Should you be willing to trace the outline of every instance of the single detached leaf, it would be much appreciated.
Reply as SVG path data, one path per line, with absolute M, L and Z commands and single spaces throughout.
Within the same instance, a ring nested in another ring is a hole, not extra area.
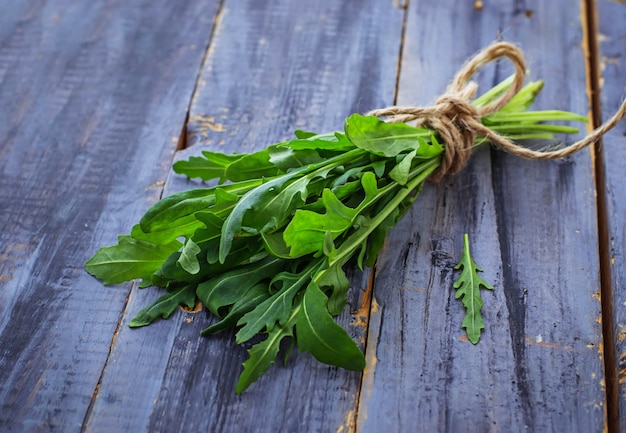
M 128 235 L 118 236 L 118 245 L 103 247 L 84 265 L 88 273 L 100 279 L 106 285 L 119 283 L 139 278 L 146 280 L 150 279 L 153 273 L 157 271 L 169 256 L 178 250 L 182 244 L 178 240 L 165 245 L 157 245 L 144 241 L 134 239 Z
M 485 326 L 480 312 L 483 305 L 483 301 L 480 294 L 480 287 L 487 289 L 493 289 L 493 287 L 487 284 L 477 273 L 482 271 L 473 260 L 470 254 L 468 234 L 465 234 L 463 255 L 460 261 L 455 267 L 455 269 L 462 269 L 461 273 L 455 282 L 453 286 L 456 290 L 455 297 L 457 299 L 462 298 L 462 302 L 466 310 L 466 314 L 462 322 L 462 326 L 466 329 L 468 339 L 474 344 L 479 342 L 481 331 Z
M 327 306 L 328 299 L 314 281 L 307 288 L 302 303 L 302 307 L 298 314 L 296 327 L 297 343 L 300 351 L 310 352 L 318 361 L 350 370 L 359 371 L 365 367 L 365 358 L 355 343 L 349 336 L 345 330 L 334 321 L 328 311 Z
M 158 298 L 155 302 L 139 311 L 137 315 L 129 322 L 129 327 L 139 327 L 148 325 L 158 318 L 167 319 L 175 310 L 180 305 L 185 305 L 189 308 L 193 308 L 196 302 L 195 285 L 188 285 Z

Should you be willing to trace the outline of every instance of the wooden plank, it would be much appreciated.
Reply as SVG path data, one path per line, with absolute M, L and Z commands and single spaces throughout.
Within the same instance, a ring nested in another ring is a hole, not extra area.
M 367 367 L 359 406 L 357 432 L 410 431 L 419 425 L 420 431 L 602 432 L 605 424 L 601 337 L 596 222 L 593 175 L 589 154 L 584 152 L 562 162 L 523 161 L 488 148 L 479 149 L 463 172 L 442 184 L 428 186 L 411 211 L 393 232 L 377 267 L 367 349 Z M 406 104 L 427 103 L 440 93 L 466 58 L 499 37 L 519 44 L 526 52 L 532 76 L 546 79 L 546 87 L 536 106 L 588 112 L 579 4 L 552 0 L 525 2 L 506 0 L 483 2 L 410 2 L 398 102 Z M 484 278 L 494 284 L 494 292 L 483 293 L 486 328 L 478 345 L 469 344 L 460 325 L 464 314 L 460 302 L 454 299 L 452 266 L 460 259 L 463 233 L 469 233 L 475 261 L 485 269 Z M 497 67 L 486 68 L 478 77 L 483 90 L 509 75 L 504 62 Z
M 610 285 L 612 293 L 613 333 L 615 340 L 614 355 L 615 359 L 617 386 L 615 390 L 618 400 L 618 422 L 622 432 L 626 425 L 626 294 L 623 287 L 626 277 L 625 261 L 626 227 L 624 216 L 626 212 L 626 197 L 624 193 L 625 178 L 623 164 L 626 159 L 626 123 L 623 122 L 605 136 L 602 143 L 603 160 L 599 162 L 605 167 L 606 218 L 608 235 L 608 249 L 610 269 Z M 626 29 L 623 24 L 626 20 L 626 5 L 622 2 L 601 0 L 596 2 L 598 13 L 598 35 L 601 82 L 601 117 L 605 120 L 611 117 L 625 96 L 624 88 L 626 84 Z
M 291 137 L 294 129 L 330 131 L 342 128 L 344 118 L 351 113 L 392 103 L 402 27 L 403 11 L 394 7 L 391 1 L 347 1 L 297 2 L 282 0 L 268 3 L 251 0 L 237 2 L 225 0 L 189 118 L 188 138 L 192 146 L 184 155 L 198 153 L 203 145 L 225 151 L 251 151 Z M 239 397 L 234 394 L 234 387 L 247 354 L 244 348 L 236 346 L 231 332 L 204 339 L 198 333 L 210 323 L 205 314 L 178 315 L 140 330 L 127 330 L 126 323 L 143 305 L 160 295 L 157 291 L 132 291 L 129 303 L 129 318 L 125 317 L 114 347 L 91 418 L 88 431 L 348 431 L 354 423 L 360 375 L 320 364 L 307 354 L 293 353 L 286 369 L 276 365 Z M 368 275 L 353 274 L 352 310 L 357 310 Z M 345 313 L 339 320 L 358 339 L 363 338 L 363 325 Z M 168 181 L 169 192 L 190 187 L 195 184 L 173 175 Z
M 117 234 L 129 230 L 133 221 L 159 197 L 184 120 L 208 38 L 216 2 L 191 1 L 176 5 L 167 1 L 77 2 L 55 1 L 3 2 L 0 11 L 0 264 L 0 431 L 80 431 L 109 352 L 109 347 L 128 296 L 130 285 L 107 289 L 84 272 L 83 265 L 98 247 L 115 242 Z

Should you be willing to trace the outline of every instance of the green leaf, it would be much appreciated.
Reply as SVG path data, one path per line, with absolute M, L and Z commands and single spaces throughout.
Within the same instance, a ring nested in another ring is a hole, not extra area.
M 190 218 L 194 221 L 193 213 L 200 210 L 204 210 L 211 206 L 215 203 L 215 193 L 214 188 L 199 188 L 185 191 L 173 194 L 162 199 L 153 205 L 140 220 L 140 224 L 144 233 L 150 233 L 155 230 L 165 227 L 177 226 L 186 222 L 185 218 Z
M 269 181 L 247 192 L 237 203 L 226 219 L 222 227 L 219 255 L 219 260 L 223 263 L 231 249 L 233 240 L 242 230 L 244 217 L 252 210 L 256 211 L 259 207 L 278 196 L 285 184 L 303 173 L 306 168 L 300 169 Z
M 438 155 L 443 152 L 443 148 L 427 141 L 432 136 L 432 131 L 424 128 L 418 128 L 402 123 L 386 123 L 373 116 L 362 116 L 358 114 L 353 114 L 346 120 L 345 129 L 346 135 L 355 146 L 377 155 L 389 157 L 394 157 L 406 151 L 416 151 L 416 156 L 430 158 Z
M 294 134 L 298 140 L 299 139 L 304 140 L 315 136 L 319 134 L 312 132 L 301 130 L 296 130 L 295 129 Z
M 243 157 L 243 154 L 236 154 L 230 155 L 219 152 L 203 151 L 201 157 L 197 156 L 193 156 L 186 160 L 177 161 L 173 165 L 173 169 L 176 173 L 184 175 L 190 178 L 199 178 L 205 181 L 218 178 L 221 182 L 227 179 L 225 172 L 227 167 L 232 163 Z
M 260 262 L 242 266 L 216 276 L 198 285 L 197 292 L 197 296 L 212 313 L 219 316 L 221 307 L 233 304 L 249 290 L 260 282 L 265 279 L 269 279 L 281 271 L 285 264 L 282 259 L 273 258 L 269 258 Z
M 284 232 L 280 231 L 273 233 L 261 233 L 262 238 L 264 242 L 264 247 L 269 253 L 275 257 L 278 257 L 286 259 L 291 259 L 290 250 L 288 246 L 285 243 L 283 236 Z
M 389 177 L 397 182 L 401 185 L 405 185 L 408 181 L 408 179 L 412 163 L 417 154 L 416 150 L 409 152 L 406 156 L 402 157 L 401 161 L 397 164 L 394 167 L 389 173 Z
M 204 225 L 204 226 L 197 229 L 193 234 L 191 238 L 197 245 L 201 245 L 219 238 L 221 232 L 221 228 L 223 224 L 223 219 L 217 216 L 213 212 L 207 211 L 195 212 L 195 218 Z
M 202 331 L 202 335 L 210 335 L 221 330 L 235 327 L 237 323 L 242 316 L 256 307 L 270 296 L 267 283 L 260 283 L 251 288 L 234 303 L 226 316 L 218 322 L 208 327 Z
M 243 326 L 236 335 L 236 342 L 239 344 L 249 340 L 262 330 L 265 329 L 270 332 L 276 324 L 284 324 L 288 318 L 291 311 L 294 297 L 300 289 L 310 282 L 312 273 L 317 269 L 318 265 L 314 262 L 301 272 L 296 274 L 288 272 L 282 272 L 272 279 L 270 287 L 280 286 L 279 290 L 266 300 L 260 304 L 253 310 L 247 313 L 238 321 L 237 325 Z
M 195 285 L 187 285 L 171 293 L 169 293 L 157 299 L 155 302 L 139 311 L 137 315 L 129 322 L 129 327 L 138 327 L 147 326 L 155 320 L 159 318 L 167 319 L 176 309 L 180 305 L 185 305 L 189 308 L 193 308 L 196 302 Z
M 311 150 L 328 151 L 345 152 L 354 149 L 354 146 L 350 140 L 343 134 L 338 132 L 330 134 L 316 134 L 316 135 L 304 138 L 298 137 L 300 139 L 290 141 L 287 143 L 282 143 L 279 145 L 285 145 L 294 150 Z
M 343 268 L 344 263 L 337 262 L 319 272 L 313 277 L 321 289 L 327 289 L 331 290 L 331 294 L 329 298 L 327 307 L 330 314 L 333 316 L 339 315 L 343 310 L 347 302 L 347 293 L 350 287 L 350 282 Z
M 249 358 L 243 364 L 244 369 L 239 378 L 235 391 L 239 394 L 246 390 L 250 385 L 269 369 L 270 365 L 274 363 L 279 351 L 281 341 L 286 337 L 293 337 L 293 331 L 299 307 L 295 307 L 287 322 L 283 325 L 276 326 L 268 334 L 267 338 L 259 343 L 255 344 L 248 352 Z
M 262 183 L 262 180 L 249 180 L 217 187 L 193 189 L 173 194 L 164 198 L 151 207 L 141 219 L 140 223 L 142 231 L 147 234 L 162 230 L 178 230 L 177 236 L 190 236 L 199 226 L 194 214 L 199 211 L 210 210 L 216 203 L 216 192 L 219 188 L 225 193 L 242 195 Z
M 270 163 L 284 172 L 294 168 L 297 168 L 322 161 L 322 157 L 315 150 L 309 149 L 304 149 L 294 150 L 292 147 L 280 145 L 275 145 L 268 148 L 270 157 L 269 159 Z
M 324 244 L 328 236 L 333 240 L 350 229 L 355 223 L 357 216 L 378 199 L 380 191 L 377 187 L 376 177 L 372 172 L 365 172 L 362 177 L 360 182 L 366 197 L 354 208 L 347 207 L 338 199 L 332 191 L 325 189 L 322 194 L 322 202 L 326 212 L 321 214 L 307 210 L 298 209 L 284 232 L 285 244 L 291 248 L 290 253 L 291 257 L 299 257 L 312 253 L 322 253 Z
M 383 247 L 385 242 L 386 236 L 389 230 L 394 227 L 399 217 L 400 212 L 398 208 L 396 211 L 392 212 L 385 220 L 374 229 L 368 238 L 367 250 L 365 264 L 368 268 L 373 266 L 380 251 Z
M 321 214 L 305 210 L 297 210 L 291 222 L 284 231 L 284 238 L 286 245 L 290 247 L 290 256 L 297 257 L 322 250 L 324 238 L 326 233 L 329 231 L 334 239 L 352 226 L 352 221 L 356 214 L 355 210 L 345 206 L 330 190 L 324 189 L 322 196 L 322 200 L 327 213 Z
M 485 326 L 481 314 L 481 309 L 483 305 L 483 301 L 480 294 L 480 287 L 487 289 L 493 289 L 493 287 L 487 284 L 477 273 L 482 271 L 473 260 L 470 254 L 469 241 L 468 235 L 465 233 L 463 255 L 460 261 L 455 267 L 455 269 L 463 269 L 453 286 L 456 290 L 455 297 L 457 299 L 462 298 L 462 302 L 466 310 L 466 314 L 462 322 L 462 326 L 466 329 L 468 339 L 474 344 L 479 342 L 481 331 Z
M 197 255 L 201 252 L 201 248 L 191 239 L 188 239 L 185 243 L 181 252 L 181 254 L 177 261 L 184 270 L 191 274 L 197 274 L 200 270 L 200 264 L 198 260 Z
M 85 269 L 92 275 L 102 280 L 104 285 L 115 284 L 139 278 L 149 280 L 154 272 L 158 270 L 166 259 L 175 252 L 183 245 L 177 240 L 165 245 L 158 245 L 135 239 L 128 235 L 118 236 L 118 245 L 100 248 L 98 252 L 86 262 Z
M 135 239 L 159 245 L 166 245 L 182 237 L 186 238 L 192 235 L 197 229 L 202 227 L 202 223 L 200 222 L 192 214 L 179 219 L 174 223 L 167 226 L 160 227 L 150 231 L 149 233 L 144 232 L 140 224 L 135 224 L 131 230 L 131 237 Z
M 328 311 L 327 306 L 328 299 L 313 281 L 306 289 L 301 308 L 298 314 L 296 327 L 297 343 L 300 351 L 310 352 L 318 361 L 350 370 L 359 371 L 365 367 L 365 358 L 355 343 L 341 326 L 335 323 Z
M 281 173 L 280 171 L 275 165 L 270 162 L 270 156 L 268 148 L 251 154 L 247 154 L 231 164 L 227 168 L 225 174 L 228 179 L 234 181 L 243 181 L 251 179 L 260 179 L 268 177 L 273 177 Z

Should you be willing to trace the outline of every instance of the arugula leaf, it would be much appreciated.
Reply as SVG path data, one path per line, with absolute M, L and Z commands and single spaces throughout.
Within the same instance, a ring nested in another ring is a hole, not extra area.
M 189 308 L 193 308 L 196 302 L 195 285 L 191 284 L 183 287 L 177 290 L 167 294 L 159 298 L 153 303 L 139 311 L 135 317 L 129 323 L 129 327 L 140 327 L 148 325 L 158 318 L 167 319 L 176 309 L 180 305 L 185 305 Z
M 291 169 L 305 166 L 321 162 L 323 159 L 316 150 L 303 148 L 304 149 L 295 149 L 292 147 L 280 145 L 276 145 L 268 148 L 269 154 L 269 161 L 276 167 L 285 172 Z
M 463 255 L 461 259 L 454 269 L 462 269 L 461 273 L 455 282 L 453 286 L 456 290 L 455 297 L 457 299 L 462 298 L 462 302 L 466 310 L 466 314 L 462 322 L 462 326 L 466 329 L 467 337 L 473 344 L 477 344 L 480 338 L 481 331 L 485 326 L 480 312 L 483 305 L 483 301 L 480 294 L 480 287 L 490 290 L 494 288 L 488 284 L 477 274 L 483 270 L 478 267 L 470 255 L 469 240 L 468 235 L 464 234 L 464 244 Z
M 406 155 L 402 157 L 401 161 L 389 172 L 389 177 L 397 182 L 401 185 L 405 185 L 408 181 L 408 179 L 412 163 L 417 154 L 417 150 L 413 150 Z
M 244 154 L 234 154 L 230 155 L 219 152 L 203 151 L 201 156 L 193 156 L 186 160 L 177 161 L 173 165 L 174 172 L 185 175 L 189 178 L 199 178 L 205 181 L 215 179 L 219 179 L 221 183 L 227 179 L 226 172 L 226 168 L 231 164 L 244 156 Z
M 297 138 L 298 139 L 304 140 L 315 136 L 319 134 L 312 132 L 301 130 L 296 130 L 295 129 L 294 134 Z
M 143 326 L 160 317 L 168 317 L 181 303 L 191 306 L 197 297 L 219 321 L 203 330 L 205 336 L 227 328 L 238 328 L 236 343 L 244 343 L 261 334 L 267 337 L 251 347 L 235 391 L 242 392 L 272 365 L 284 338 L 293 337 L 301 351 L 307 351 L 322 362 L 358 371 L 364 367 L 364 356 L 345 331 L 331 319 L 345 308 L 350 282 L 344 269 L 350 264 L 372 267 L 389 231 L 412 206 L 427 179 L 440 165 L 444 146 L 438 142 L 435 131 L 402 124 L 389 124 L 372 117 L 355 114 L 346 119 L 344 131 L 325 134 L 297 131 L 295 140 L 278 143 L 256 153 L 227 155 L 210 151 L 174 164 L 176 172 L 205 180 L 218 179 L 218 185 L 171 194 L 150 208 L 128 235 L 120 237 L 117 245 L 100 249 L 86 264 L 86 269 L 107 284 L 142 278 L 141 287 L 151 284 L 167 289 L 167 294 L 140 312 L 130 326 Z M 540 89 L 542 83 L 530 83 L 503 109 L 482 120 L 487 126 L 510 137 L 553 138 L 553 134 L 574 132 L 570 126 L 544 124 L 548 120 L 581 120 L 576 114 L 554 111 L 526 111 Z M 482 305 L 479 288 L 491 288 L 477 275 L 480 270 L 471 258 L 466 234 L 464 254 L 456 269 L 464 268 L 454 286 L 467 311 L 463 323 L 470 341 L 477 343 L 484 325 L 480 312 Z M 479 107 L 490 103 L 512 85 L 509 78 L 473 101 Z M 478 136 L 478 145 L 486 140 Z
M 320 214 L 306 210 L 297 210 L 291 222 L 285 230 L 283 236 L 286 244 L 290 249 L 290 255 L 293 257 L 298 257 L 315 252 L 320 250 L 326 233 L 331 233 L 334 239 L 342 233 L 352 226 L 352 222 L 357 213 L 357 211 L 344 205 L 329 189 L 324 189 L 322 196 L 322 201 L 326 210 L 326 214 Z
M 221 307 L 235 303 L 240 298 L 251 288 L 263 280 L 268 279 L 283 269 L 284 263 L 281 259 L 272 258 L 268 258 L 260 262 L 246 265 L 224 273 L 210 279 L 198 285 L 196 293 L 198 297 L 209 310 L 215 315 L 219 317 Z
M 360 350 L 344 329 L 333 320 L 326 307 L 328 299 L 315 283 L 311 282 L 305 292 L 301 308 L 297 316 L 296 333 L 299 350 L 311 353 L 318 361 L 350 370 L 359 371 L 365 367 L 365 358 Z
M 306 149 L 323 151 L 344 152 L 351 150 L 355 148 L 354 144 L 347 138 L 345 134 L 338 132 L 328 134 L 318 134 L 307 137 L 300 137 L 296 140 L 289 141 L 288 143 L 282 143 L 279 145 L 285 145 L 290 148 L 296 150 L 306 150 Z
M 231 194 L 242 195 L 246 193 L 250 190 L 262 184 L 261 180 L 253 179 L 249 180 L 217 187 L 194 189 L 173 194 L 164 198 L 151 207 L 140 220 L 140 226 L 144 233 L 149 234 L 157 230 L 176 228 L 184 228 L 185 232 L 179 232 L 192 234 L 195 229 L 199 227 L 196 222 L 194 216 L 195 212 L 210 209 L 216 204 L 216 193 L 218 189 Z M 191 229 L 187 226 L 192 225 Z
M 358 114 L 354 114 L 347 118 L 345 125 L 345 133 L 354 145 L 377 155 L 388 157 L 394 157 L 405 151 L 416 151 L 416 156 L 429 158 L 436 156 L 443 152 L 443 148 L 427 141 L 434 134 L 430 130 L 423 128 L 417 128 L 401 123 L 386 123 L 373 116 L 362 116 Z
M 242 316 L 256 307 L 270 296 L 267 283 L 259 283 L 248 290 L 234 303 L 222 320 L 208 327 L 202 331 L 202 335 L 210 335 L 221 330 L 235 327 L 237 323 Z M 218 310 L 224 306 L 218 306 Z
M 268 148 L 261 151 L 246 155 L 230 164 L 226 169 L 225 175 L 227 179 L 235 181 L 244 181 L 248 179 L 255 178 L 274 177 L 282 172 L 275 165 L 270 162 L 270 156 Z
M 343 268 L 344 263 L 336 262 L 330 266 L 318 272 L 315 277 L 315 280 L 320 288 L 330 290 L 331 294 L 329 298 L 327 307 L 330 314 L 334 316 L 339 315 L 343 310 L 347 302 L 347 293 L 350 286 L 350 282 Z
M 200 264 L 198 260 L 197 255 L 201 252 L 201 248 L 191 239 L 188 239 L 185 243 L 183 247 L 180 255 L 177 261 L 181 266 L 184 270 L 191 274 L 197 274 L 200 270 Z
M 260 204 L 276 198 L 279 192 L 284 186 L 288 182 L 307 170 L 307 166 L 301 169 L 269 181 L 248 192 L 242 197 L 226 219 L 222 227 L 219 257 L 220 262 L 224 262 L 231 248 L 235 236 L 241 233 L 244 218 L 248 212 L 260 206 Z
M 243 326 L 236 335 L 236 342 L 239 344 L 249 340 L 256 334 L 265 328 L 270 333 L 275 324 L 284 324 L 288 318 L 292 308 L 293 300 L 298 291 L 310 281 L 311 276 L 319 266 L 317 263 L 313 262 L 306 269 L 299 273 L 282 272 L 272 279 L 269 287 L 281 286 L 279 290 L 251 311 L 247 313 L 238 321 L 237 325 Z
M 154 272 L 158 270 L 167 258 L 182 245 L 178 240 L 165 245 L 156 245 L 145 241 L 133 239 L 130 235 L 123 235 L 118 237 L 118 244 L 110 247 L 103 247 L 90 259 L 86 262 L 85 267 L 90 274 L 102 280 L 104 285 L 116 284 L 138 278 L 149 280 Z
M 293 330 L 300 307 L 298 303 L 292 311 L 287 322 L 283 325 L 275 326 L 268 334 L 267 338 L 259 343 L 255 344 L 252 348 L 248 350 L 249 358 L 243 364 L 244 369 L 240 376 L 235 389 L 236 393 L 240 394 L 248 388 L 250 384 L 267 371 L 274 362 L 279 350 L 281 341 L 286 337 L 293 337 Z

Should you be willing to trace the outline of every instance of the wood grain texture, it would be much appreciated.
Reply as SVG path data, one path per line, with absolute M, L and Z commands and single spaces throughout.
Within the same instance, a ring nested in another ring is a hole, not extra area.
M 626 196 L 624 192 L 624 184 L 626 180 L 624 173 L 624 161 L 626 161 L 626 124 L 624 121 L 605 136 L 602 143 L 603 161 L 605 172 L 610 272 L 610 283 L 613 296 L 613 317 L 619 400 L 619 424 L 622 430 L 626 429 L 626 256 L 625 252 L 626 240 Z M 626 20 L 626 5 L 620 2 L 600 0 L 596 2 L 598 13 L 598 34 L 599 50 L 602 118 L 606 120 L 612 115 L 625 97 L 626 75 L 626 29 L 623 24 Z
M 478 150 L 465 170 L 449 181 L 427 187 L 408 216 L 392 232 L 377 269 L 367 351 L 368 366 L 361 395 L 357 431 L 524 432 L 602 432 L 605 424 L 602 352 L 598 352 L 601 341 L 597 240 L 593 174 L 589 154 L 584 152 L 564 161 L 547 162 L 523 161 L 488 148 Z M 546 79 L 546 86 L 536 106 L 587 112 L 580 12 L 570 1 L 486 1 L 479 10 L 470 2 L 410 2 L 399 94 L 400 104 L 428 103 L 441 92 L 465 59 L 500 36 L 525 50 L 532 76 Z M 463 314 L 461 302 L 454 300 L 452 266 L 459 260 L 463 232 L 469 233 L 475 260 L 485 271 L 484 276 L 496 289 L 483 295 L 486 327 L 479 345 L 473 346 L 466 340 L 461 325 Z M 486 69 L 477 77 L 483 89 L 508 76 L 506 62 Z
M 182 5 L 164 1 L 73 2 L 33 0 L 0 4 L 0 231 L 0 430 L 4 432 L 56 431 L 79 432 L 107 357 L 131 285 L 107 289 L 84 272 L 83 264 L 100 246 L 113 243 L 117 234 L 129 231 L 132 222 L 159 196 L 185 117 L 210 30 L 214 2 L 190 1 Z
M 341 1 L 297 2 L 286 0 L 267 2 L 252 0 L 241 2 L 225 0 L 189 116 L 188 139 L 192 146 L 179 157 L 198 154 L 205 145 L 212 150 L 248 152 L 291 137 L 295 128 L 328 132 L 342 128 L 345 117 L 351 113 L 392 103 L 396 80 L 396 69 L 400 45 L 403 11 L 394 7 L 392 2 L 345 0 Z M 160 295 L 156 290 L 133 290 L 129 300 L 129 317 L 125 317 L 108 364 L 87 431 L 207 431 L 216 432 L 257 431 L 262 432 L 349 431 L 355 423 L 360 374 L 322 365 L 307 354 L 293 352 L 286 369 L 276 365 L 239 397 L 233 391 L 248 347 L 235 346 L 232 332 L 204 338 L 198 334 L 212 321 L 205 314 L 178 314 L 140 330 L 127 329 L 126 323 L 143 305 Z M 338 319 L 357 341 L 364 343 L 365 318 L 347 312 Z M 369 274 L 353 273 L 352 278 L 351 311 L 359 310 Z M 172 174 L 166 183 L 169 192 L 197 185 Z

